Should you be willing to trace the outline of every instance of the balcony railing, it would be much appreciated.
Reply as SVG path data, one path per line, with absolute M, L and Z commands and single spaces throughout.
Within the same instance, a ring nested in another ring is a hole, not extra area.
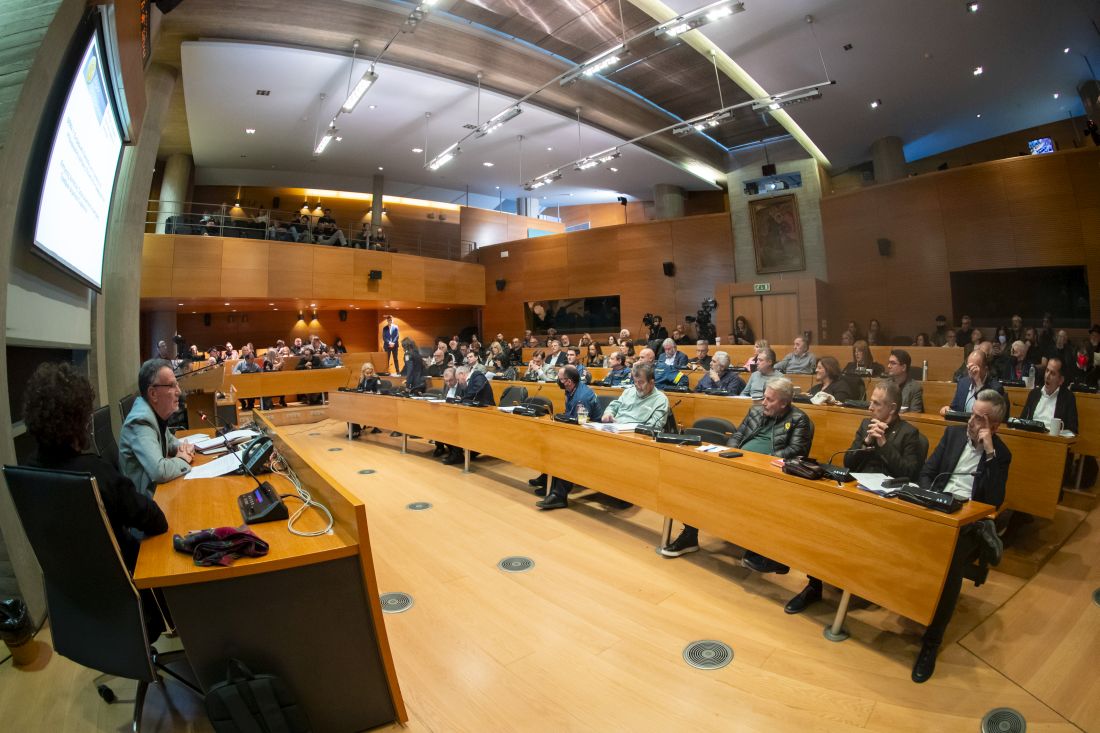
M 462 260 L 477 247 L 476 243 L 448 237 L 431 237 L 403 232 L 396 226 L 371 234 L 369 222 L 334 220 L 334 227 L 328 229 L 321 221 L 323 217 L 291 211 L 195 202 L 151 200 L 146 213 L 145 233 L 232 237 L 292 243 L 316 244 L 320 246 L 342 246 L 452 260 Z

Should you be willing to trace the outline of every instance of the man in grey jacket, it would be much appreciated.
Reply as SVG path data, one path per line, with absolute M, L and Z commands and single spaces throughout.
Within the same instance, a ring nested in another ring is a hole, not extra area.
M 141 365 L 138 378 L 138 396 L 125 420 L 120 434 L 119 449 L 122 473 L 143 493 L 152 496 L 156 485 L 170 481 L 188 472 L 194 453 L 193 445 L 179 442 L 167 429 L 167 419 L 179 409 L 180 388 L 170 364 L 166 360 L 152 359 Z
M 816 367 L 817 359 L 809 350 L 808 343 L 804 337 L 800 336 L 794 339 L 793 348 L 794 350 L 781 360 L 775 364 L 775 369 L 784 374 L 813 374 Z

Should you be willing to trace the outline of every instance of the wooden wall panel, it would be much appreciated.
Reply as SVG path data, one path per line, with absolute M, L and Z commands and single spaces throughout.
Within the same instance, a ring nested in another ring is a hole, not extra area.
M 386 278 L 385 273 L 392 270 L 392 254 L 374 251 L 361 251 L 354 257 L 352 291 L 352 299 L 357 300 L 389 300 L 393 290 L 393 278 Z M 379 280 L 370 280 L 369 275 L 371 270 L 382 270 L 383 278 Z
M 855 318 L 863 327 L 872 316 L 880 319 L 887 336 L 912 337 L 916 332 L 932 330 L 938 312 L 953 317 L 950 290 L 951 271 L 1087 264 L 1094 322 L 1100 320 L 1100 245 L 1096 232 L 1100 198 L 1095 181 L 1100 180 L 1100 151 L 1090 149 L 1040 156 L 1023 156 L 940 172 L 823 198 L 821 204 L 830 279 L 823 304 L 829 342 L 836 342 L 845 321 Z M 889 258 L 878 257 L 874 241 L 881 236 L 892 241 L 893 251 Z

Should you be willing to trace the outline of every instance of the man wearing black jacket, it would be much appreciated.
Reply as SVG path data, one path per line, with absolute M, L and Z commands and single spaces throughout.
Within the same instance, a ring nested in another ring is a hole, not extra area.
M 963 500 L 972 500 L 1000 507 L 1004 500 L 1006 483 L 1012 456 L 1008 449 L 996 433 L 1007 414 L 1007 401 L 997 392 L 987 388 L 977 395 L 967 426 L 953 426 L 946 429 L 937 447 L 920 472 L 919 483 L 922 488 L 943 491 Z M 935 614 L 924 635 L 922 646 L 911 675 L 914 682 L 921 683 L 930 678 L 934 671 L 937 653 L 959 597 L 965 569 L 977 560 L 982 543 L 976 525 L 965 526 L 959 533 L 955 550 Z
M 490 383 L 485 374 L 467 365 L 463 365 L 456 370 L 458 385 L 457 393 L 465 401 L 473 401 L 481 405 L 495 405 L 495 400 Z M 462 448 L 450 445 L 447 454 L 441 462 L 446 465 L 454 465 L 464 461 Z M 471 458 L 476 457 L 477 453 L 471 453 Z
M 1061 419 L 1065 429 L 1077 434 L 1079 425 L 1075 394 L 1064 388 L 1063 362 L 1057 358 L 1049 358 L 1044 371 L 1044 385 L 1036 385 L 1029 393 L 1020 418 L 1039 420 L 1045 422 L 1053 418 Z
M 927 454 L 927 442 L 922 441 L 919 431 L 912 425 L 899 419 L 901 390 L 893 380 L 887 379 L 878 383 L 872 391 L 868 410 L 870 416 L 861 422 L 849 450 L 844 454 L 844 466 L 853 472 L 881 473 L 894 477 L 916 481 Z M 786 604 L 785 611 L 789 614 L 800 613 L 822 597 L 823 584 L 820 579 L 810 576 L 806 587 Z

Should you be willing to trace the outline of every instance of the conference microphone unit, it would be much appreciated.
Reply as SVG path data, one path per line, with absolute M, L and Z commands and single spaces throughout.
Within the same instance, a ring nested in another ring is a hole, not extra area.
M 840 483 L 855 481 L 851 474 L 850 470 L 843 466 L 833 465 L 832 460 L 837 456 L 843 454 L 864 452 L 872 450 L 872 447 L 866 445 L 856 449 L 842 450 L 836 452 L 830 456 L 827 463 L 821 465 L 822 470 L 825 472 L 826 477 L 831 478 Z
M 245 524 L 255 524 L 273 521 L 285 520 L 289 519 L 289 512 L 282 498 L 271 484 L 266 481 L 261 482 L 254 474 L 252 467 L 266 460 L 273 450 L 273 442 L 266 436 L 260 436 L 249 443 L 244 452 L 249 459 L 247 465 L 238 452 L 227 445 L 227 449 L 237 459 L 243 473 L 251 477 L 257 485 L 256 489 L 237 496 L 238 507 Z M 205 422 L 209 422 L 205 412 L 200 412 L 201 419 Z M 258 451 L 259 456 L 253 455 Z

